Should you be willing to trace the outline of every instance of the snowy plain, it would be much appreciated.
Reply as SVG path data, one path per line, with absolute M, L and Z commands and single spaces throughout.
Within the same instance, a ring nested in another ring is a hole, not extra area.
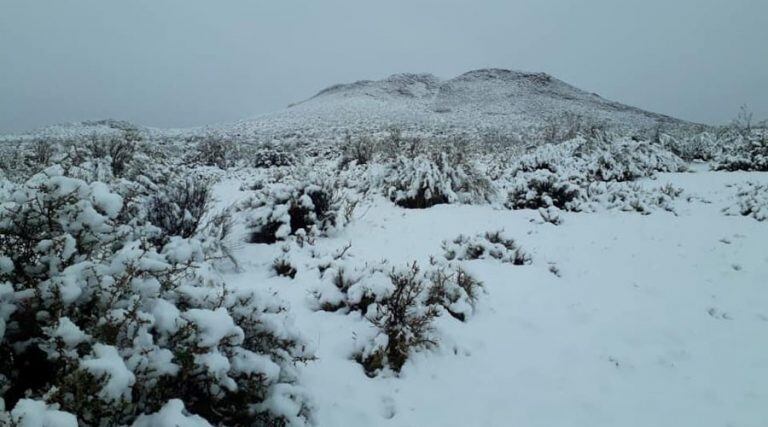
M 318 280 L 316 269 L 303 268 L 299 259 L 295 279 L 275 275 L 269 266 L 281 252 L 280 245 L 240 244 L 235 252 L 242 269 L 225 277 L 232 286 L 266 286 L 289 303 L 297 326 L 313 344 L 317 360 L 301 366 L 301 381 L 312 403 L 316 424 L 326 426 L 498 426 L 515 425 L 538 426 L 567 425 L 612 426 L 768 426 L 768 291 L 768 229 L 765 223 L 746 216 L 727 216 L 721 211 L 734 203 L 734 184 L 746 182 L 768 183 L 768 172 L 708 172 L 705 165 L 694 165 L 692 173 L 665 173 L 640 181 L 644 185 L 675 184 L 686 192 L 675 203 L 676 214 L 659 210 L 647 215 L 612 210 L 590 213 L 562 213 L 563 223 L 558 226 L 541 221 L 537 210 L 501 210 L 491 206 L 443 205 L 421 210 L 405 210 L 380 197 L 359 208 L 350 226 L 314 243 L 318 249 L 333 252 L 351 244 L 348 254 L 353 263 L 363 264 L 384 259 L 402 267 L 413 261 L 424 263 L 441 253 L 440 243 L 455 236 L 504 229 L 534 258 L 532 264 L 520 266 L 489 260 L 464 261 L 464 267 L 485 285 L 474 315 L 465 323 L 444 315 L 436 323 L 440 346 L 434 351 L 421 351 L 408 360 L 399 376 L 389 373 L 369 378 L 351 356 L 360 338 L 371 334 L 372 326 L 358 315 L 314 311 L 311 292 Z M 240 178 L 224 179 L 214 190 L 222 207 L 244 198 Z

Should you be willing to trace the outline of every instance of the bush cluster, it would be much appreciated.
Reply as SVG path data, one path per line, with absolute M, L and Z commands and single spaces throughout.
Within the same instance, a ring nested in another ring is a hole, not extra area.
M 748 171 L 768 171 L 768 130 L 762 129 L 757 129 L 748 133 L 744 136 L 740 135 L 730 144 L 724 154 L 718 158 L 718 162 L 715 166 L 715 170 L 735 171 L 739 170 Z
M 126 215 L 125 209 L 147 210 L 146 198 L 133 200 L 115 190 L 124 186 L 69 177 L 62 167 L 52 167 L 19 184 L 4 182 L 0 189 L 0 389 L 7 412 L 0 414 L 0 419 L 25 425 L 50 415 L 88 425 L 124 425 L 151 421 L 149 414 L 183 408 L 213 424 L 242 425 L 304 422 L 309 412 L 304 396 L 295 383 L 294 363 L 311 358 L 301 338 L 291 327 L 283 307 L 272 295 L 227 287 L 209 260 L 208 245 L 185 225 L 177 227 L 140 221 L 152 215 Z
M 555 210 L 578 211 L 593 210 L 600 207 L 610 209 L 617 208 L 629 211 L 649 212 L 651 207 L 660 207 L 671 211 L 669 201 L 681 194 L 669 188 L 646 189 L 631 182 L 640 178 L 651 177 L 658 172 L 675 172 L 686 170 L 682 160 L 659 145 L 630 139 L 613 140 L 609 135 L 591 139 L 578 138 L 562 144 L 541 147 L 530 154 L 522 157 L 510 170 L 509 174 L 505 177 L 507 198 L 504 204 L 508 209 L 541 209 L 543 220 L 557 224 L 560 220 Z

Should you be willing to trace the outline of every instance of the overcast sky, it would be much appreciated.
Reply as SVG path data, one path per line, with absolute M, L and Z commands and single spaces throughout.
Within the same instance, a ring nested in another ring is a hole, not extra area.
M 446 79 L 472 69 L 494 67 L 547 72 L 578 87 L 624 103 L 694 121 L 716 123 L 729 121 L 744 103 L 760 118 L 768 118 L 768 0 L 397 0 L 379 1 L 349 0 L 0 0 L 0 131 L 16 131 L 62 122 L 113 117 L 159 127 L 195 126 L 243 118 L 280 109 L 333 83 L 382 78 L 397 72 L 430 72 Z

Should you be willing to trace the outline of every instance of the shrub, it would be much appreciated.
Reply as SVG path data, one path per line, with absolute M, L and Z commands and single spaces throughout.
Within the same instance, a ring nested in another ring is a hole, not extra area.
M 702 132 L 691 135 L 675 136 L 664 134 L 660 134 L 658 138 L 662 146 L 666 147 L 673 153 L 686 161 L 691 161 L 698 160 L 709 161 L 713 160 L 721 154 L 722 147 L 717 138 L 714 134 L 707 132 Z
M 193 138 L 190 142 L 195 143 L 195 148 L 191 158 L 191 163 L 207 166 L 214 166 L 222 169 L 226 169 L 235 165 L 237 152 L 233 141 L 220 135 L 212 134 L 205 135 L 207 136 Z
M 252 155 L 251 163 L 253 167 L 260 168 L 266 168 L 292 166 L 297 163 L 297 156 L 287 148 L 276 144 L 265 144 L 256 148 Z
M 565 112 L 558 115 L 551 115 L 544 118 L 545 124 L 539 133 L 538 137 L 545 143 L 556 143 L 572 139 L 582 134 L 587 134 L 602 131 L 608 126 L 599 122 L 596 118 L 570 112 Z
M 429 282 L 427 305 L 440 305 L 453 317 L 463 322 L 467 320 L 474 312 L 477 301 L 484 285 L 461 267 L 450 265 L 440 265 L 436 268 L 427 272 L 426 276 Z
M 537 171 L 518 175 L 509 191 L 505 205 L 508 209 L 534 209 L 554 207 L 565 210 L 579 210 L 581 190 L 578 186 L 567 180 L 563 180 L 560 176 L 547 170 L 537 170 Z
M 683 161 L 672 153 L 655 144 L 644 141 L 621 139 L 617 141 L 600 144 L 589 152 L 588 145 L 584 146 L 588 150 L 582 153 L 588 155 L 589 163 L 588 170 L 592 180 L 599 181 L 631 181 L 639 178 L 651 176 L 657 172 L 680 172 L 686 170 Z
M 362 364 L 367 374 L 373 376 L 386 367 L 399 372 L 409 355 L 418 350 L 435 347 L 438 343 L 436 337 L 432 335 L 432 321 L 444 312 L 461 321 L 466 321 L 474 312 L 477 301 L 482 291 L 482 283 L 457 264 L 432 260 L 429 268 L 424 271 L 414 262 L 405 269 L 388 268 L 386 263 L 371 265 L 356 266 L 336 256 L 333 260 L 320 266 L 321 283 L 313 290 L 316 310 L 345 313 L 358 313 L 376 328 L 374 335 L 365 339 L 354 355 L 355 359 Z
M 759 184 L 748 182 L 743 185 L 736 186 L 736 203 L 722 210 L 727 215 L 737 215 L 748 216 L 760 221 L 764 221 L 768 220 L 768 185 Z
M 376 144 L 374 140 L 367 136 L 362 136 L 354 138 L 348 133 L 341 145 L 341 157 L 339 163 L 339 168 L 344 168 L 351 164 L 360 165 L 366 165 L 372 161 L 376 150 Z
M 418 266 L 414 263 L 406 270 L 392 272 L 389 277 L 393 286 L 391 295 L 367 313 L 366 318 L 378 328 L 377 336 L 363 348 L 356 357 L 370 376 L 387 366 L 396 372 L 400 371 L 411 353 L 419 349 L 436 347 L 437 340 L 432 336 L 434 320 L 440 313 L 436 306 L 429 304 L 428 282 L 424 278 Z
M 88 151 L 87 159 L 103 159 L 107 161 L 112 175 L 118 177 L 123 175 L 131 162 L 137 149 L 143 138 L 138 130 L 129 128 L 123 130 L 118 134 L 101 135 L 94 133 L 85 141 L 85 145 Z M 70 144 L 83 144 L 79 141 L 71 141 Z
M 249 243 L 273 243 L 293 235 L 323 234 L 349 220 L 349 216 L 354 208 L 354 202 L 346 197 L 340 183 L 317 178 L 284 179 L 285 183 L 269 183 L 257 189 L 255 195 L 238 206 L 241 211 L 247 211 L 247 223 L 250 230 Z
M 743 137 L 739 136 L 735 141 L 728 145 L 728 149 L 715 166 L 715 170 L 735 171 L 739 170 L 750 171 L 768 171 L 768 131 L 756 130 Z
M 539 208 L 538 211 L 540 215 L 543 222 L 550 223 L 554 225 L 558 225 L 562 224 L 562 219 L 560 215 L 561 210 L 553 206 L 545 208 Z
M 9 144 L 0 144 L 0 179 L 7 179 L 15 182 L 22 181 L 32 174 L 28 173 L 30 168 L 28 165 L 29 161 L 29 157 L 26 157 L 22 151 L 17 149 Z
M 40 166 L 44 168 L 50 165 L 58 150 L 56 144 L 52 141 L 42 138 L 38 138 L 31 143 L 28 150 L 28 158 L 30 163 Z
M 482 203 L 490 201 L 496 192 L 489 179 L 479 169 L 469 155 L 462 153 L 458 145 L 436 144 L 425 148 L 425 153 L 414 156 L 400 155 L 387 164 L 387 170 L 384 180 L 385 194 L 397 205 L 406 208 L 427 208 L 438 204 L 453 203 Z
M 670 201 L 679 195 L 672 192 L 667 194 L 661 189 L 645 189 L 630 182 L 640 178 L 652 176 L 658 172 L 673 172 L 685 170 L 685 166 L 681 159 L 657 144 L 629 139 L 616 139 L 608 135 L 599 133 L 591 139 L 578 138 L 559 145 L 542 147 L 518 160 L 507 176 L 502 176 L 507 194 L 505 206 L 510 209 L 539 209 L 543 219 L 548 222 L 559 223 L 559 217 L 553 209 L 572 211 L 592 210 L 599 207 L 613 209 L 633 210 L 648 213 L 650 208 L 659 207 L 672 211 Z
M 634 183 L 616 182 L 594 182 L 588 186 L 589 209 L 594 210 L 599 207 L 607 209 L 617 209 L 629 212 L 637 212 L 643 214 L 650 214 L 653 209 L 660 208 L 669 212 L 674 212 L 673 200 L 682 194 L 682 190 L 669 184 L 664 186 L 646 189 Z
M 521 248 L 517 244 L 513 239 L 505 235 L 503 231 L 496 231 L 492 232 L 487 232 L 481 235 L 470 236 L 460 235 L 451 241 L 443 241 L 442 246 L 444 253 L 444 257 L 448 260 L 460 260 L 493 259 L 516 265 L 530 264 L 532 261 L 531 257 Z
M 279 276 L 288 277 L 292 279 L 297 275 L 297 269 L 293 265 L 290 260 L 288 255 L 289 251 L 289 247 L 283 247 L 283 254 L 274 259 L 272 265 L 272 269 L 275 274 Z
M 56 410 L 74 415 L 80 425 L 125 425 L 154 412 L 184 407 L 213 424 L 237 425 L 302 423 L 307 417 L 307 405 L 295 382 L 294 364 L 310 358 L 300 337 L 292 330 L 278 301 L 253 289 L 243 290 L 227 287 L 205 258 L 204 244 L 195 238 L 171 237 L 160 250 L 146 240 L 158 233 L 158 228 L 120 221 L 126 201 L 103 182 L 89 183 L 63 175 L 62 168 L 53 167 L 4 193 L 0 207 L 0 381 L 5 405 L 13 409 L 11 416 L 23 425 Z
M 154 225 L 160 228 L 163 232 L 154 241 L 160 248 L 173 236 L 179 236 L 185 238 L 193 237 L 201 226 L 204 215 L 209 211 L 211 199 L 210 185 L 204 178 L 188 175 L 172 178 L 168 183 L 157 188 L 154 194 L 149 197 L 147 211 L 147 219 Z
M 347 313 L 357 310 L 365 316 L 370 305 L 374 303 L 381 303 L 389 297 L 394 289 L 390 280 L 386 273 L 383 265 L 364 266 L 360 267 L 352 266 L 339 260 L 335 260 L 321 267 L 321 285 L 312 292 L 317 303 L 316 308 L 325 311 L 341 311 Z
M 138 145 L 142 140 L 142 136 L 135 130 L 125 130 L 120 137 L 112 137 L 109 141 L 107 149 L 110 160 L 111 169 L 114 176 L 123 176 L 136 151 Z

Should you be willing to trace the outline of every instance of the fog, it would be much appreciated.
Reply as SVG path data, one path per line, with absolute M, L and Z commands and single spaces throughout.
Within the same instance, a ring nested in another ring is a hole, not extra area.
M 381 78 L 397 72 L 430 72 L 446 79 L 476 68 L 494 67 L 547 72 L 567 82 L 607 98 L 692 121 L 711 123 L 727 122 L 744 103 L 760 118 L 768 118 L 768 2 L 764 0 L 637 0 L 545 1 L 485 0 L 398 0 L 374 2 L 356 0 L 286 1 L 229 0 L 220 2 L 192 0 L 0 0 L 0 131 L 18 131 L 62 122 L 106 118 L 124 119 L 156 127 L 186 127 L 239 119 L 280 109 L 334 83 Z

